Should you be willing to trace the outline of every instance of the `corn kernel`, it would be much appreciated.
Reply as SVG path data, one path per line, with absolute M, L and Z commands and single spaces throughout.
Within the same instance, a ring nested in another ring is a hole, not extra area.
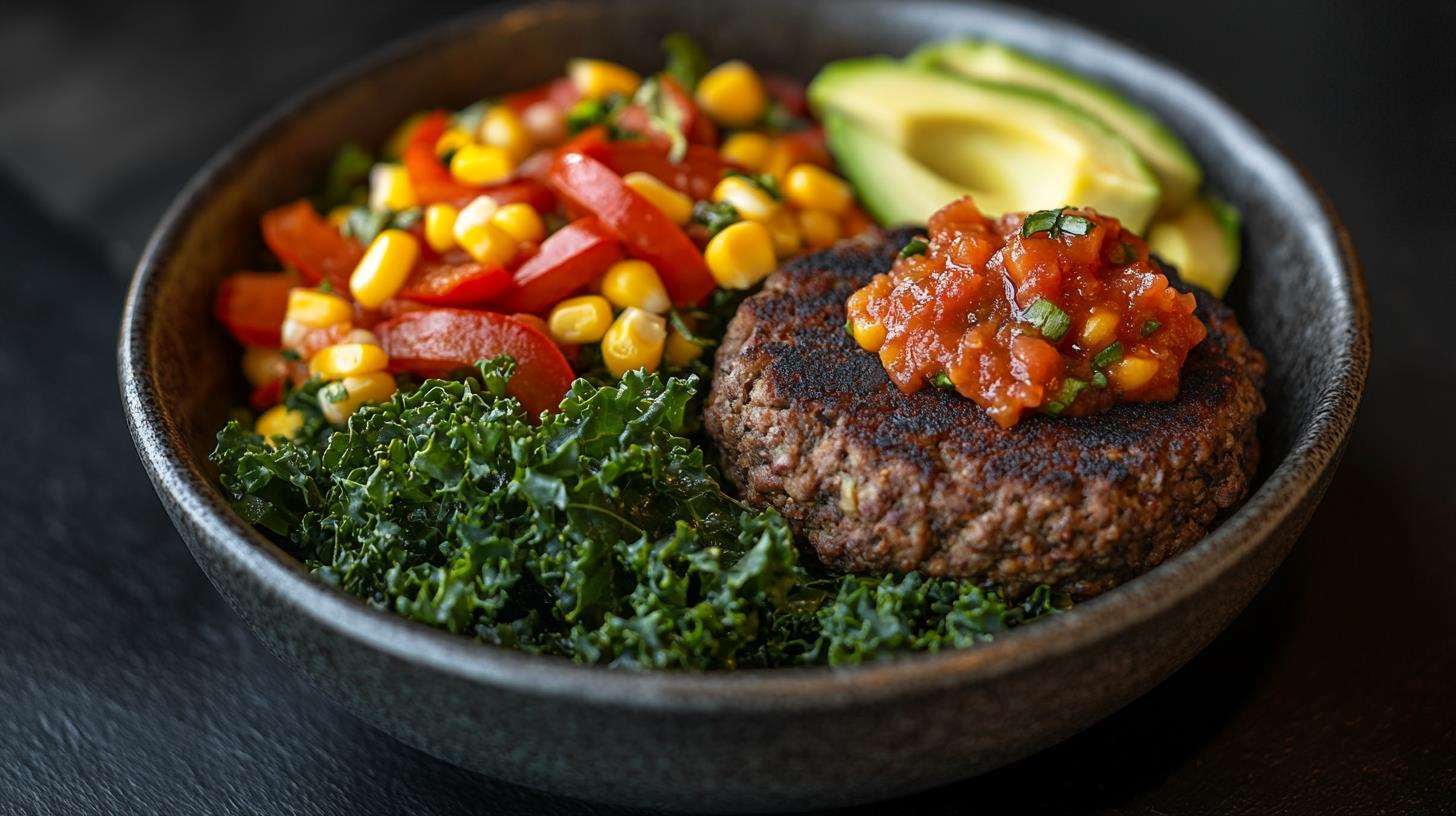
M 775 254 L 780 258 L 788 257 L 798 252 L 802 246 L 802 239 L 797 221 L 788 208 L 780 206 L 774 212 L 764 223 L 769 231 L 773 242 Z
M 1115 384 L 1124 392 L 1135 391 L 1148 383 L 1158 371 L 1159 365 L 1156 360 L 1144 357 L 1128 356 L 1113 364 L 1108 373 Z
M 418 202 L 407 172 L 401 165 L 395 164 L 381 163 L 374 165 L 370 172 L 369 197 L 369 208 L 376 210 L 402 211 L 416 206 Z
M 367 308 L 376 308 L 398 292 L 407 279 L 419 255 L 419 243 L 412 234 L 396 229 L 387 229 L 380 233 L 372 242 L 350 277 L 350 290 L 358 303 Z
M 637 307 L 653 313 L 663 313 L 671 309 L 671 302 L 660 276 L 652 265 L 642 260 L 624 260 L 611 265 L 601 280 L 601 293 L 617 308 Z
M 521 118 L 511 107 L 498 105 L 489 109 L 481 119 L 478 130 L 478 134 L 481 142 L 504 150 L 518 163 L 530 154 L 534 146 L 534 141 Z
M 348 205 L 341 205 L 333 208 L 329 211 L 326 217 L 327 222 L 337 230 L 342 230 L 354 208 Z
M 550 336 L 557 342 L 563 344 L 579 344 L 599 341 L 605 335 L 612 323 L 612 307 L 605 298 L 597 295 L 585 295 L 562 300 L 552 309 L 547 320 Z
M 1101 349 L 1111 340 L 1119 322 L 1118 316 L 1112 311 L 1105 309 L 1095 309 L 1086 319 L 1081 329 L 1080 340 L 1083 347 L 1091 349 Z
M 710 71 L 698 82 L 695 97 L 700 108 L 718 123 L 729 127 L 740 128 L 751 126 L 764 115 L 768 100 L 767 93 L 757 73 L 746 63 L 735 60 L 723 64 Z
M 568 75 L 578 92 L 587 99 L 602 99 L 614 94 L 629 97 L 636 93 L 642 81 L 639 75 L 626 67 L 605 60 L 585 59 L 575 59 L 568 64 Z
M 635 307 L 629 307 L 622 312 L 608 330 L 602 340 L 601 351 L 604 362 L 612 376 L 620 377 L 628 371 L 641 368 L 650 372 L 656 370 L 661 361 L 666 339 L 666 322 L 664 318 Z
M 287 363 L 280 350 L 254 346 L 250 346 L 245 349 L 242 359 L 242 367 L 245 377 L 250 384 L 256 387 L 266 385 L 285 376 L 287 372 Z
M 741 176 L 728 176 L 720 181 L 715 187 L 712 193 L 712 199 L 716 202 L 726 202 L 732 205 L 743 218 L 755 221 L 766 222 L 781 206 L 764 190 L 752 181 Z
M 879 350 L 884 344 L 887 334 L 887 329 L 881 322 L 869 320 L 850 320 L 850 332 L 857 344 L 864 350 L 874 352 Z
M 309 364 L 310 373 L 327 380 L 332 380 L 384 370 L 388 364 L 388 357 L 382 348 L 377 345 L 364 343 L 339 343 L 325 348 L 314 354 Z
M 500 207 L 491 218 L 491 223 L 519 242 L 540 242 L 545 236 L 545 226 L 540 216 L 533 207 L 523 202 L 516 202 Z
M 452 231 L 456 242 L 463 245 L 465 237 L 475 228 L 489 223 L 499 207 L 496 201 L 488 195 L 479 195 L 459 211 L 454 223 Z
M 321 389 L 319 393 L 319 407 L 325 418 L 333 425 L 343 425 L 358 408 L 365 404 L 387 401 L 396 392 L 396 382 L 392 375 L 382 370 L 370 373 L 347 377 Z
M 437 156 L 443 156 L 457 151 L 464 147 L 475 143 L 475 139 L 469 131 L 456 127 L 452 127 L 443 132 L 435 144 L 435 151 Z
M 458 181 L 466 185 L 482 186 L 504 181 L 514 173 L 515 163 L 507 152 L 498 147 L 487 145 L 470 144 L 462 147 L 455 152 L 450 162 L 450 174 Z
M 446 203 L 437 203 L 428 206 L 424 213 L 424 235 L 429 246 L 438 253 L 443 253 L 455 247 L 454 228 L 460 212 L 456 207 Z
M 665 184 L 650 174 L 635 170 L 622 178 L 626 185 L 651 203 L 674 223 L 680 225 L 685 224 L 691 219 L 693 203 L 688 196 Z
M 746 289 L 756 284 L 774 270 L 776 262 L 773 239 L 768 229 L 762 224 L 752 221 L 740 221 L 727 227 L 711 239 L 705 249 L 704 256 L 710 271 L 720 286 L 731 289 Z
M 352 320 L 354 312 L 348 301 L 336 295 L 306 288 L 295 288 L 290 290 L 286 312 L 286 320 L 295 322 L 307 328 L 323 328 Z
M 486 223 L 470 229 L 460 241 L 460 245 L 473 259 L 482 264 L 507 265 L 518 253 L 519 245 L 515 238 L 492 223 Z
M 261 414 L 257 419 L 254 426 L 254 432 L 264 438 L 270 445 L 274 444 L 274 437 L 279 436 L 286 438 L 292 438 L 303 426 L 305 419 L 303 413 L 297 410 L 290 409 L 283 405 L 276 405 Z
M 809 209 L 797 212 L 797 221 L 805 242 L 811 249 L 822 249 L 835 243 L 840 238 L 840 226 L 836 217 L 825 210 Z
M 843 214 L 853 202 L 853 192 L 849 184 L 837 176 L 813 164 L 801 163 L 790 168 L 785 176 L 784 193 L 788 200 L 802 209 L 822 209 L 837 216 Z
M 773 144 L 769 137 L 761 133 L 753 132 L 738 132 L 725 139 L 720 149 L 720 155 L 724 160 L 737 165 L 750 172 L 762 172 L 767 166 L 773 151 Z
M 690 340 L 675 328 L 670 331 L 666 343 L 663 357 L 669 366 L 680 367 L 687 365 L 701 356 L 704 350 L 702 346 Z

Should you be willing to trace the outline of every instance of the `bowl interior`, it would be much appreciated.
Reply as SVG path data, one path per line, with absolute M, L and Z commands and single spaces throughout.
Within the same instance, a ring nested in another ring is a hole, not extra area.
M 1294 500 L 1269 483 L 1301 484 L 1336 455 L 1362 384 L 1368 338 L 1362 285 L 1331 213 L 1295 170 L 1244 120 L 1191 80 L 1103 37 L 1022 10 L 928 2 L 775 2 L 744 0 L 729 14 L 716 4 L 655 1 L 625 4 L 566 3 L 523 6 L 456 23 L 404 42 L 306 93 L 243 137 L 193 181 L 169 213 L 140 265 L 123 330 L 122 375 L 128 410 L 145 456 L 200 477 L 184 486 L 209 515 L 227 517 L 207 455 L 227 414 L 243 397 L 236 347 L 212 317 L 212 296 L 223 275 L 264 262 L 256 221 L 264 210 L 308 193 L 338 145 L 350 140 L 376 146 L 409 113 L 430 106 L 454 107 L 557 77 L 569 56 L 603 56 L 648 72 L 660 64 L 659 39 L 674 30 L 690 31 L 716 57 L 742 57 L 759 67 L 807 78 L 829 59 L 869 53 L 903 54 L 922 42 L 952 35 L 980 35 L 998 39 L 1099 78 L 1156 111 L 1191 147 L 1206 168 L 1210 189 L 1239 207 L 1245 222 L 1245 262 L 1229 298 L 1254 343 L 1269 356 L 1262 487 L 1250 502 L 1267 511 Z M 261 547 L 262 538 L 237 536 L 226 546 Z M 1203 559 L 1208 549 L 1202 545 L 1181 559 Z M 1093 603 L 1113 604 L 1121 589 Z M 1238 530 L 1221 534 L 1237 547 Z M 1224 528 L 1240 525 L 1241 511 Z M 1158 570 L 1139 581 L 1157 581 Z

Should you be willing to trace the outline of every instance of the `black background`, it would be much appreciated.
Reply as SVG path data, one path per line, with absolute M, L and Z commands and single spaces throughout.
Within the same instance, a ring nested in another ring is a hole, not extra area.
M 609 812 L 476 777 L 413 751 L 355 721 L 289 673 L 249 635 L 190 560 L 141 472 L 120 416 L 112 347 L 124 287 L 146 234 L 185 179 L 247 123 L 315 76 L 401 35 L 477 6 L 467 2 L 313 2 L 47 4 L 12 1 L 0 9 L 0 471 L 0 813 L 292 813 Z M 1269 130 L 1330 194 L 1362 253 L 1374 308 L 1376 357 L 1364 406 L 1341 471 L 1297 550 L 1252 607 L 1207 651 L 1144 699 L 1061 746 L 988 776 L 917 797 L 908 804 L 931 811 L 1158 813 L 1435 813 L 1456 811 L 1456 607 L 1453 603 L 1456 369 L 1450 343 L 1456 272 L 1456 99 L 1450 39 L 1456 27 L 1453 4 L 1070 2 L 1036 4 L 1119 36 L 1188 69 Z

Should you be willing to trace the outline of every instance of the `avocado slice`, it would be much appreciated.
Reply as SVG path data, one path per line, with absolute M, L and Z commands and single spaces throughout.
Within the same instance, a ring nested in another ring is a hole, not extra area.
M 924 223 L 933 212 L 959 194 L 970 193 L 984 212 L 995 214 L 1072 205 L 1089 207 L 1118 218 L 1131 229 L 1142 232 L 1158 207 L 1160 192 L 1157 180 L 1129 144 L 1088 114 L 1047 94 L 1021 88 L 967 80 L 878 57 L 837 61 L 825 67 L 809 86 L 809 99 L 822 118 L 847 120 L 826 131 L 831 152 L 883 223 Z
M 1003 83 L 1045 92 L 1082 109 L 1100 120 L 1128 141 L 1157 175 L 1163 194 L 1159 215 L 1174 215 L 1195 198 L 1203 179 L 1202 169 L 1182 142 L 1151 114 L 1110 89 L 1061 68 L 998 43 L 961 39 L 921 47 L 907 59 L 908 64 L 949 72 L 968 79 Z
M 1155 221 L 1149 230 L 1147 239 L 1152 252 L 1177 268 L 1183 281 L 1202 287 L 1219 298 L 1224 295 L 1240 265 L 1240 216 L 1232 206 L 1215 198 L 1206 196 L 1191 203 L 1174 217 Z

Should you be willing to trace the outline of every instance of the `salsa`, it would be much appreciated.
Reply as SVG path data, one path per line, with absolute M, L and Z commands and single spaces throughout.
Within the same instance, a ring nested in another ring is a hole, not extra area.
M 889 272 L 878 275 L 849 298 L 847 329 L 863 349 L 877 352 L 889 377 L 903 392 L 912 393 L 928 384 L 952 389 L 980 404 L 1001 427 L 1012 427 L 1028 409 L 1050 414 L 1085 415 L 1104 411 L 1121 402 L 1170 400 L 1177 394 L 1180 370 L 1189 351 L 1207 335 L 1195 313 L 1195 297 L 1172 288 L 1164 272 L 1150 259 L 1147 243 L 1113 219 L 1089 209 L 1065 208 L 987 218 L 967 196 L 949 204 L 930 217 L 927 236 L 908 243 Z

